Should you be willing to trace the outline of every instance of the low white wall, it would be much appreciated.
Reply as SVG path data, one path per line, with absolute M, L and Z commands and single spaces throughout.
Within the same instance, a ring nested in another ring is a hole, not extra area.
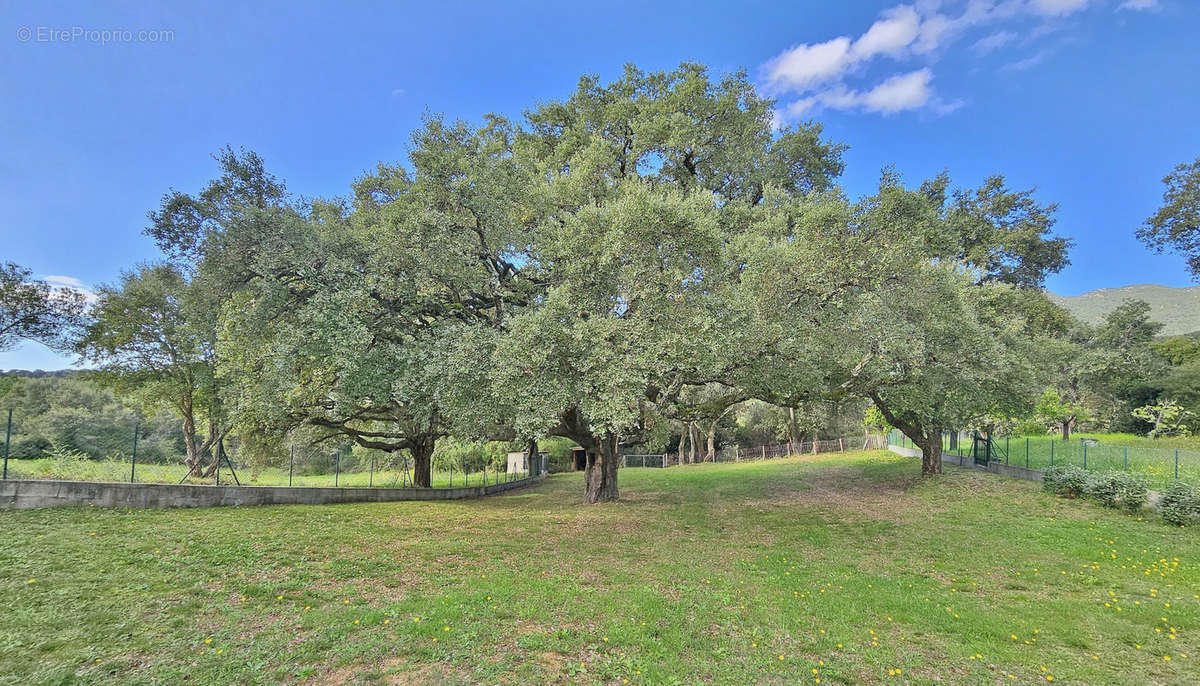
M 514 481 L 483 486 L 448 488 L 354 488 L 187 485 L 68 481 L 14 480 L 0 481 L 0 509 L 24 509 L 87 505 L 139 509 L 157 509 L 183 507 L 255 506 L 261 505 L 448 500 L 482 497 L 522 487 L 544 479 L 546 474 Z

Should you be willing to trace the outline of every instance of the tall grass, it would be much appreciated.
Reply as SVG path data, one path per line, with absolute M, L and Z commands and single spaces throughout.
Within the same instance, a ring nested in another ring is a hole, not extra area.
M 36 459 L 8 460 L 8 479 L 130 482 L 132 467 L 133 481 L 140 483 L 168 483 L 213 484 L 216 478 L 198 479 L 194 477 L 184 480 L 187 469 L 181 463 L 132 465 L 130 458 L 117 457 L 99 461 L 73 456 L 54 455 Z M 291 484 L 298 487 L 403 487 L 411 484 L 411 474 L 398 469 L 367 470 L 309 475 L 292 474 Z M 482 485 L 517 479 L 525 475 L 477 471 L 466 474 L 462 472 L 434 471 L 431 485 L 436 488 Z M 289 486 L 289 474 L 286 468 L 270 467 L 254 469 L 238 467 L 237 478 L 243 485 L 266 486 Z M 233 477 L 228 468 L 222 466 L 220 483 L 233 483 Z

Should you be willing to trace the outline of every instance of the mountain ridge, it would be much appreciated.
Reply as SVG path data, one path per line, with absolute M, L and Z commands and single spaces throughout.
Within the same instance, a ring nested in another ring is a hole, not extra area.
M 1061 296 L 1047 291 L 1051 300 L 1070 311 L 1075 317 L 1085 322 L 1095 324 L 1126 300 L 1144 300 L 1151 305 L 1151 319 L 1164 324 L 1162 335 L 1180 335 L 1200 331 L 1200 286 L 1179 288 L 1154 284 L 1138 284 L 1122 287 L 1097 289 L 1077 296 Z

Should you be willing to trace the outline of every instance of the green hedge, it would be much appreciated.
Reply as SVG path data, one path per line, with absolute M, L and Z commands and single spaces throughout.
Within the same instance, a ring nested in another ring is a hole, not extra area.
M 1149 491 L 1147 480 L 1139 475 L 1121 471 L 1109 471 L 1090 475 L 1085 484 L 1085 492 L 1088 497 L 1109 508 L 1120 508 L 1135 512 L 1140 510 L 1147 504 Z
M 1188 526 L 1200 524 L 1200 488 L 1185 482 L 1177 481 L 1170 484 L 1164 490 L 1159 507 L 1161 515 L 1166 522 L 1180 526 Z
M 1082 496 L 1085 492 L 1090 473 L 1080 467 L 1072 465 L 1052 466 L 1045 469 L 1043 473 L 1043 486 L 1046 491 L 1065 497 L 1076 498 Z
M 1090 473 L 1079 467 L 1068 465 L 1050 467 L 1044 470 L 1043 486 L 1046 491 L 1061 496 L 1074 498 L 1085 496 L 1106 507 L 1123 509 L 1133 512 L 1139 511 L 1147 504 L 1149 497 L 1148 482 L 1143 476 L 1122 471 L 1113 471 Z M 1186 482 L 1174 480 L 1165 487 L 1158 508 L 1162 517 L 1166 522 L 1180 526 L 1190 526 L 1200 524 L 1200 488 Z

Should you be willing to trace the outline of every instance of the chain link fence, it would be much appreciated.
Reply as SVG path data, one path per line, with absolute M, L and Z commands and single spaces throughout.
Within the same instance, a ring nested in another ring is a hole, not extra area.
M 712 455 L 697 455 L 694 459 L 688 454 L 669 453 L 655 454 L 623 454 L 621 467 L 639 467 L 660 468 L 690 464 L 746 462 L 781 458 L 800 455 L 879 449 L 885 449 L 887 444 L 885 436 L 879 435 L 832 438 L 764 445 L 747 448 L 736 445 L 723 447 L 714 451 Z
M 130 433 L 128 454 L 122 451 L 97 460 L 81 452 L 51 448 L 40 457 L 16 459 L 10 456 L 11 424 L 6 424 L 1 480 L 47 480 L 171 484 L 319 487 L 360 487 L 401 488 L 414 486 L 412 461 L 404 455 L 374 454 L 368 457 L 354 456 L 345 449 L 325 450 L 310 446 L 289 448 L 283 464 L 263 464 L 239 459 L 239 442 L 232 439 L 220 447 L 216 467 L 210 454 L 204 455 L 205 466 L 193 472 L 181 461 L 139 461 L 137 429 Z M 546 456 L 540 455 L 530 464 L 522 463 L 521 469 L 511 469 L 504 465 L 482 465 L 466 470 L 449 464 L 431 472 L 431 488 L 444 488 L 491 485 L 515 481 L 547 472 Z
M 1200 484 L 1200 451 L 1189 449 L 1116 444 L 1089 437 L 1084 437 L 1064 441 L 1055 436 L 1009 436 L 990 438 L 982 437 L 977 448 L 974 434 L 948 432 L 942 436 L 943 453 L 966 459 L 979 458 L 980 462 L 998 461 L 1005 464 L 1041 470 L 1053 465 L 1074 465 L 1092 471 L 1126 471 L 1139 474 L 1160 488 L 1176 478 Z M 896 430 L 887 435 L 888 445 L 916 448 L 912 441 Z

